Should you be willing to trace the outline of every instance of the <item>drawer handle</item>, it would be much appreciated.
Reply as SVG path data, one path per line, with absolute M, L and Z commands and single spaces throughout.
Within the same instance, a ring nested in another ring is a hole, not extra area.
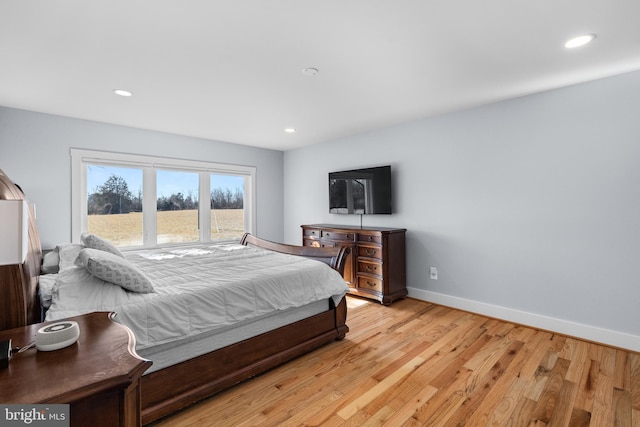
M 371 256 L 375 255 L 376 251 L 375 250 L 367 249 L 365 250 L 365 254 Z
M 366 283 L 367 285 L 371 287 L 375 287 L 376 284 L 371 282 L 367 280 Z
M 367 271 L 371 272 L 376 270 L 376 266 L 368 265 L 365 267 Z
M 374 240 L 373 239 L 373 236 L 369 236 L 368 239 L 370 241 Z
M 350 235 L 349 234 L 345 234 L 345 238 L 348 239 L 350 239 Z

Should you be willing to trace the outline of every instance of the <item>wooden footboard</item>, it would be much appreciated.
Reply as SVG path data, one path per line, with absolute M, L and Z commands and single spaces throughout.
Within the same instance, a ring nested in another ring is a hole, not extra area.
M 323 247 L 299 246 L 277 243 L 258 238 L 246 232 L 241 240 L 240 244 L 260 247 L 274 251 L 288 254 L 295 255 L 317 260 L 326 263 L 336 270 L 342 275 L 344 271 L 346 259 L 350 251 L 349 247 Z
M 149 423 L 207 397 L 333 341 L 342 339 L 348 331 L 346 323 L 346 302 L 344 297 L 336 307 L 329 298 L 330 309 L 327 311 L 229 346 L 166 368 L 145 375 L 141 378 L 142 424 Z M 280 252 L 313 258 L 327 263 L 342 274 L 348 248 L 322 248 L 300 247 L 271 242 L 246 234 L 240 242 L 245 245 L 252 245 Z
M 149 423 L 261 373 L 328 343 L 343 338 L 348 331 L 346 324 L 346 302 L 344 297 L 337 306 L 325 312 L 198 357 L 146 375 L 141 378 L 142 416 L 143 425 Z

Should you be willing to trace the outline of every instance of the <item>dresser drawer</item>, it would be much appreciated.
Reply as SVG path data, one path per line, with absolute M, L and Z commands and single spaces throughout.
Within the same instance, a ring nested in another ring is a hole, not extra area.
M 321 245 L 320 240 L 311 238 L 304 238 L 303 241 L 303 246 L 317 247 L 321 247 Z
M 382 283 L 383 283 L 381 279 L 370 277 L 362 276 L 358 276 L 358 288 L 380 292 L 382 292 L 383 288 Z
M 307 238 L 303 239 L 303 246 L 320 247 L 334 247 L 339 246 L 341 245 L 337 242 L 333 241 L 316 239 L 312 238 Z
M 382 259 L 382 248 L 380 247 L 374 246 L 370 246 L 358 245 L 358 257 L 373 258 L 378 259 Z
M 382 263 L 370 262 L 358 261 L 358 272 L 370 274 L 375 275 L 382 277 L 383 272 L 382 271 Z
M 322 231 L 319 229 L 303 229 L 303 238 L 311 237 L 320 238 L 321 236 Z
M 365 234 L 359 233 L 358 236 L 358 242 L 365 243 L 370 243 L 381 244 L 382 242 L 382 236 L 377 234 Z
M 355 233 L 346 232 L 326 231 L 322 231 L 322 239 L 329 239 L 339 241 L 343 241 L 354 242 L 356 235 Z

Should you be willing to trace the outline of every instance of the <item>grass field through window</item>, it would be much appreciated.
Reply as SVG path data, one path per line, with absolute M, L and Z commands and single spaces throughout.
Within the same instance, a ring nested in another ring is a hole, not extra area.
M 109 240 L 118 247 L 139 246 L 143 245 L 142 232 L 142 225 L 143 217 L 141 212 L 133 212 L 125 214 L 95 215 L 88 215 L 88 232 L 95 234 Z M 158 244 L 198 241 L 198 210 L 159 211 L 157 214 Z M 240 238 L 244 233 L 244 209 L 216 209 L 211 211 L 211 239 Z

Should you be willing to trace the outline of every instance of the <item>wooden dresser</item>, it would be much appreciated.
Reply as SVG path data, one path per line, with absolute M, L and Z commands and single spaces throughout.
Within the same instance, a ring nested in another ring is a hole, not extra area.
M 44 404 L 51 403 L 70 404 L 70 426 L 119 426 L 128 427 L 141 425 L 140 394 L 139 380 L 144 371 L 151 366 L 151 362 L 138 357 L 135 351 L 135 338 L 128 328 L 111 320 L 114 313 L 97 312 L 68 319 L 77 322 L 80 329 L 80 336 L 77 342 L 68 347 L 53 351 L 39 351 L 34 348 L 12 356 L 8 368 L 0 370 L 0 403 L 25 404 Z M 37 330 L 45 324 L 34 324 L 23 327 L 0 331 L 0 339 L 11 339 L 14 347 L 22 347 L 33 341 Z
M 352 294 L 380 301 L 383 305 L 390 305 L 394 300 L 407 296 L 406 278 L 405 237 L 406 229 L 363 227 L 356 227 L 326 224 L 302 225 L 303 246 L 347 246 L 351 248 L 351 253 L 345 265 L 344 276 Z

